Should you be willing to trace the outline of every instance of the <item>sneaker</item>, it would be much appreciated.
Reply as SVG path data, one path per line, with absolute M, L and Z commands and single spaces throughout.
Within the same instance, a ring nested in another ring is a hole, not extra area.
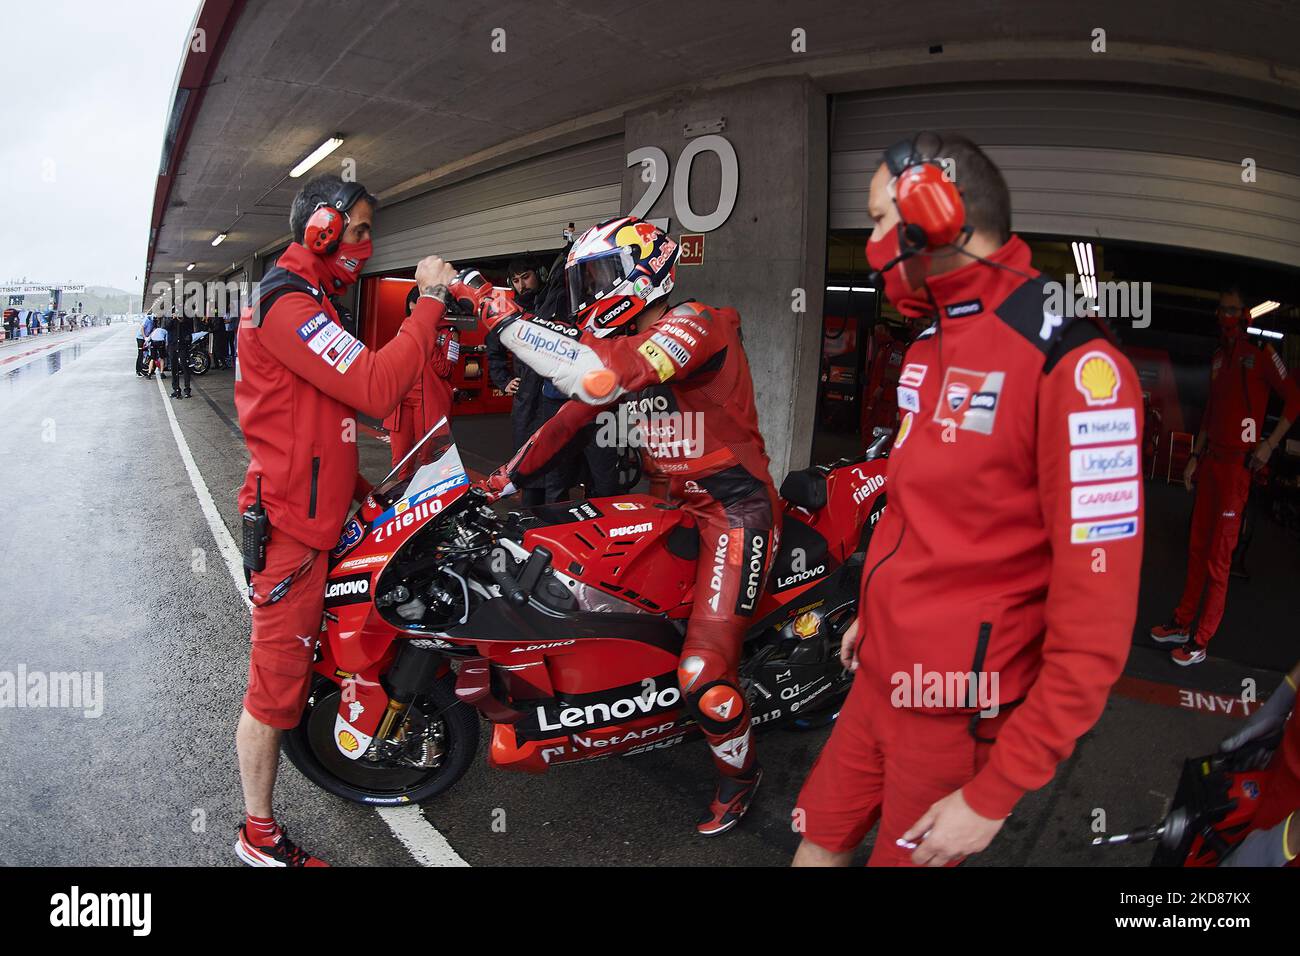
M 1185 644 L 1190 640 L 1191 636 L 1186 625 L 1181 625 L 1172 619 L 1169 623 L 1155 627 L 1150 632 L 1151 639 L 1160 644 Z
M 1207 656 L 1206 648 L 1198 644 L 1194 643 L 1174 649 L 1170 655 L 1175 664 L 1182 666 L 1189 666 L 1204 661 Z
M 192 397 L 191 390 L 187 387 L 184 391 L 184 398 L 188 398 Z
M 246 836 L 245 825 L 238 827 L 238 838 L 234 848 L 235 853 L 246 865 L 254 867 L 327 867 L 328 864 L 299 847 L 288 838 L 287 829 L 282 827 L 279 838 L 275 844 L 267 846 L 252 843 Z
M 170 397 L 174 399 L 180 399 L 182 396 L 180 391 L 174 388 L 170 394 Z
M 705 836 L 720 835 L 738 824 L 748 809 L 762 777 L 762 769 L 756 765 L 749 778 L 724 777 L 720 780 L 708 810 L 697 822 L 697 832 Z

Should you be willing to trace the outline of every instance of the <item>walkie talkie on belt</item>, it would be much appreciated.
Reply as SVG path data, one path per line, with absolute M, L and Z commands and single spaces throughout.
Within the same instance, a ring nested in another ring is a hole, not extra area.
M 257 479 L 255 500 L 242 514 L 242 552 L 244 566 L 251 585 L 251 572 L 264 570 L 266 563 L 266 546 L 269 536 L 269 521 L 261 499 L 261 479 L 260 474 Z

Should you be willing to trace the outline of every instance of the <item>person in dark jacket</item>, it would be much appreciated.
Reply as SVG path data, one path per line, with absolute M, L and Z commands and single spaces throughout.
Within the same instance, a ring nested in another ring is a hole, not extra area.
M 168 360 L 172 371 L 172 398 L 182 398 L 182 375 L 184 378 L 183 398 L 191 397 L 190 345 L 194 327 L 194 319 L 184 314 L 178 315 L 173 314 L 169 319 L 166 326 L 168 334 L 167 341 Z

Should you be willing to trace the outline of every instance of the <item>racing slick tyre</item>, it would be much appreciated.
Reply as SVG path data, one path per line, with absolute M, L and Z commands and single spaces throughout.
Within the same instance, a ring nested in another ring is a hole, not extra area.
M 428 693 L 415 697 L 408 718 L 407 750 L 399 756 L 372 761 L 364 757 L 352 761 L 340 753 L 334 739 L 335 720 L 342 688 L 317 674 L 299 725 L 282 736 L 282 747 L 287 757 L 309 780 L 336 796 L 364 805 L 400 805 L 424 801 L 442 794 L 461 778 L 477 753 L 480 730 L 477 712 L 454 695 L 454 674 L 439 679 Z
M 194 351 L 190 357 L 190 367 L 193 374 L 199 376 L 205 375 L 210 370 L 211 362 L 209 355 L 203 351 Z

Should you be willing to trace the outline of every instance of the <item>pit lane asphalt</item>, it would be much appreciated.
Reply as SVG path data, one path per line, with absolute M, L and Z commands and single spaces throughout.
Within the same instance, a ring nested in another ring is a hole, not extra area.
M 133 331 L 120 327 L 88 332 L 13 374 L 0 366 L 0 478 L 6 517 L 0 536 L 0 571 L 10 590 L 0 609 L 0 670 L 103 671 L 104 715 L 94 720 L 66 710 L 0 709 L 0 864 L 235 864 L 230 845 L 242 812 L 232 739 L 247 667 L 248 614 L 219 557 L 178 454 L 156 384 L 135 377 Z M 484 760 L 487 724 L 478 760 L 452 791 L 421 809 L 464 860 L 476 865 L 784 865 L 798 842 L 788 823 L 799 787 L 830 731 L 764 733 L 756 743 L 767 774 L 758 800 L 742 827 L 714 841 L 695 837 L 690 823 L 711 792 L 709 761 L 700 742 L 626 759 L 607 759 L 534 777 L 490 770 Z M 1143 865 L 1150 847 L 1089 848 L 1094 809 L 1105 809 L 1111 833 L 1158 819 L 1172 795 L 1182 757 L 1210 751 L 1235 721 L 1112 696 L 1101 720 L 1047 787 L 1025 798 L 991 849 L 971 862 L 981 865 Z M 375 812 L 320 792 L 283 761 L 275 808 L 301 842 L 337 864 L 410 865 L 414 860 Z M 247 460 L 233 410 L 230 371 L 216 370 L 194 382 L 195 399 L 172 403 L 189 447 L 232 535 L 238 530 L 235 497 Z M 1235 693 L 1245 673 L 1270 690 L 1277 676 L 1215 661 L 1190 679 L 1222 693 Z M 361 443 L 363 470 L 373 480 L 386 471 L 387 447 L 369 438 Z M 1136 645 L 1129 673 L 1160 672 L 1161 655 Z M 462 449 L 471 467 L 485 467 L 495 451 Z

